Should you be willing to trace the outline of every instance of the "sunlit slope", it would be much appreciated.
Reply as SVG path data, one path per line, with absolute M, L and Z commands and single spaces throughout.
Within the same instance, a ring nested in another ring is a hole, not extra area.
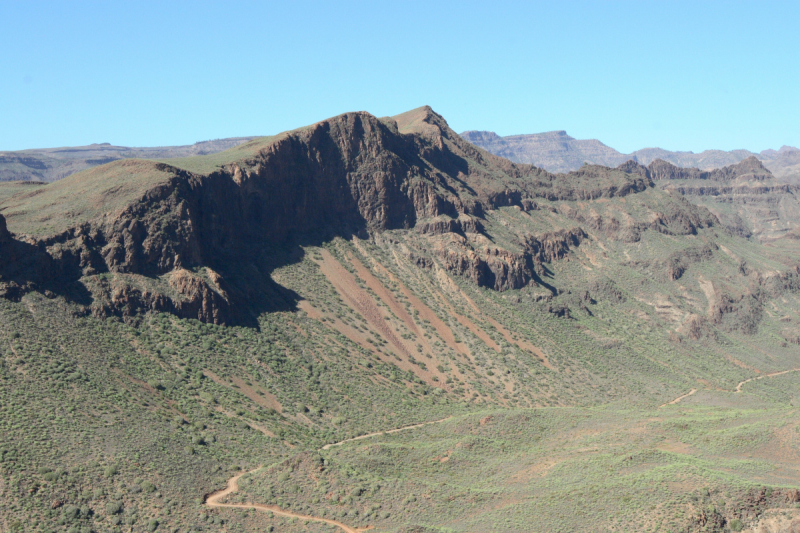
M 46 185 L 20 187 L 20 192 L 3 200 L 0 210 L 13 232 L 36 236 L 50 236 L 104 217 L 117 218 L 122 210 L 136 202 L 143 202 L 147 194 L 166 185 L 176 177 L 175 170 L 166 165 L 144 160 L 123 160 L 80 172 L 57 182 Z
M 707 209 L 655 184 L 644 168 L 634 164 L 612 169 L 589 164 L 570 174 L 554 174 L 499 158 L 463 142 L 429 107 L 388 119 L 353 112 L 209 157 L 176 162 L 132 161 L 110 163 L 50 185 L 10 188 L 0 204 L 0 271 L 0 310 L 3 501 L 10 502 L 6 529 L 34 514 L 33 530 L 200 528 L 223 530 L 307 527 L 258 514 L 204 506 L 204 498 L 244 471 L 275 463 L 313 470 L 319 448 L 361 435 L 446 419 L 402 444 L 436 452 L 435 470 L 421 469 L 419 454 L 393 465 L 401 497 L 372 486 L 390 473 L 370 460 L 370 448 L 332 448 L 326 457 L 354 476 L 329 480 L 338 500 L 296 490 L 262 479 L 276 499 L 268 503 L 307 517 L 324 511 L 346 526 L 401 530 L 417 515 L 426 527 L 488 532 L 507 517 L 512 531 L 538 512 L 546 532 L 572 527 L 559 503 L 580 464 L 597 479 L 618 473 L 586 502 L 605 517 L 602 528 L 634 531 L 663 522 L 687 529 L 701 506 L 680 506 L 704 486 L 718 492 L 698 501 L 739 510 L 719 514 L 732 524 L 756 483 L 782 490 L 792 483 L 774 472 L 795 463 L 761 453 L 793 446 L 791 433 L 800 329 L 799 242 L 787 237 L 763 243 L 736 232 Z M 455 484 L 486 483 L 483 495 L 438 490 L 465 427 L 489 443 L 468 460 L 497 464 L 498 476 L 468 467 L 453 477 Z M 764 461 L 754 466 L 742 454 L 684 453 L 672 444 L 702 449 L 709 440 L 742 442 L 756 433 L 760 415 L 784 421 L 761 429 L 784 441 L 756 439 L 742 449 Z M 547 463 L 563 452 L 565 464 L 545 471 L 544 482 L 513 489 L 512 465 Z M 623 494 L 627 484 L 658 483 L 630 499 L 601 504 L 602 494 Z M 675 433 L 683 409 L 709 410 L 685 415 L 702 428 L 689 436 Z M 547 440 L 531 442 L 537 416 L 556 419 Z M 624 466 L 637 442 L 652 461 Z M 694 476 L 678 487 L 661 481 L 688 468 Z M 631 501 L 642 508 L 642 522 L 619 516 Z M 376 496 L 356 507 L 344 500 L 358 489 Z M 571 431 L 600 423 L 595 443 Z M 594 446 L 601 458 L 582 464 L 581 450 Z M 509 423 L 479 422 L 509 409 Z M 459 517 L 456 502 L 467 502 L 470 510 Z M 732 423 L 741 415 L 756 429 Z

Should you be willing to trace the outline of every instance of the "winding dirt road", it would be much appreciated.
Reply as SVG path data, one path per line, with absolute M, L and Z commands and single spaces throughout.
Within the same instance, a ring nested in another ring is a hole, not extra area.
M 673 405 L 678 403 L 684 399 L 696 393 L 698 389 L 692 389 L 691 391 L 686 394 L 683 395 L 678 397 L 673 400 L 662 405 L 659 407 L 661 408 L 665 407 L 669 405 Z
M 766 378 L 771 378 L 793 372 L 799 372 L 800 368 L 796 368 L 792 369 L 786 370 L 761 375 L 739 382 L 734 391 L 736 393 L 742 393 L 742 387 L 747 383 Z M 688 397 L 696 393 L 698 389 L 692 389 L 691 391 L 677 398 L 660 406 L 660 408 L 676 404 Z
M 324 523 L 338 527 L 346 533 L 359 533 L 368 529 L 353 528 L 335 520 L 295 513 L 283 510 L 276 506 L 267 505 L 255 503 L 245 503 L 233 504 L 220 502 L 225 498 L 238 490 L 238 481 L 242 476 L 255 472 L 262 467 L 258 467 L 252 471 L 240 474 L 232 478 L 228 481 L 226 489 L 212 493 L 206 500 L 206 505 L 210 507 L 225 508 L 254 509 L 271 512 L 275 515 L 280 516 Z
M 222 503 L 226 497 L 238 491 L 238 480 L 242 477 L 260 470 L 264 466 L 260 466 L 254 470 L 240 474 L 228 480 L 226 488 L 212 493 L 207 497 L 205 503 L 208 507 L 219 508 L 253 509 L 272 512 L 274 515 L 324 523 L 338 527 L 346 533 L 359 533 L 369 530 L 372 526 L 365 528 L 354 528 L 335 520 L 305 515 L 284 510 L 276 506 L 249 502 L 245 503 Z M 440 420 L 432 421 L 385 431 L 372 433 L 330 444 L 323 446 L 321 450 L 327 450 L 333 447 L 342 445 L 346 443 L 372 437 L 405 431 L 443 422 L 452 418 L 452 416 Z
M 376 436 L 396 433 L 408 430 L 415 429 L 428 425 L 440 423 L 450 419 L 453 417 L 447 417 L 443 419 L 418 424 L 385 431 L 376 432 L 348 439 L 335 443 L 328 444 L 322 447 L 322 450 L 327 450 L 333 447 L 340 446 L 346 443 L 360 440 Z
M 742 393 L 742 386 L 747 383 L 755 380 L 759 380 L 765 378 L 770 378 L 789 373 L 794 372 L 800 371 L 800 368 L 796 368 L 787 370 L 762 375 L 742 381 L 737 386 L 735 390 L 736 393 Z

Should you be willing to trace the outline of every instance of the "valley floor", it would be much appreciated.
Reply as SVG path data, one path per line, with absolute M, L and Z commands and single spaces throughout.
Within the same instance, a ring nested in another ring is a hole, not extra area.
M 800 412 L 792 406 L 751 409 L 746 405 L 760 394 L 758 389 L 744 393 L 740 387 L 728 393 L 704 391 L 700 396 L 714 396 L 713 404 L 734 399 L 737 406 L 720 408 L 695 399 L 683 405 L 670 402 L 657 409 L 644 411 L 611 405 L 597 408 L 515 409 L 474 413 L 396 430 L 371 434 L 326 446 L 315 452 L 302 452 L 279 463 L 234 476 L 227 489 L 211 496 L 207 503 L 215 507 L 253 508 L 269 512 L 263 522 L 282 530 L 295 524 L 319 521 L 336 526 L 349 533 L 366 530 L 387 531 L 679 531 L 704 529 L 714 531 L 790 531 L 792 519 L 800 519 Z

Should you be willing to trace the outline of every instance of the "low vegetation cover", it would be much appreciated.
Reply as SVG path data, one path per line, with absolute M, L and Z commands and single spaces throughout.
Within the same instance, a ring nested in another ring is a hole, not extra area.
M 54 184 L 10 189 L 0 199 L 0 531 L 360 531 L 729 531 L 789 527 L 798 514 L 800 289 L 799 241 L 788 236 L 763 239 L 737 231 L 690 195 L 659 186 L 647 168 L 587 166 L 571 174 L 553 174 L 493 156 L 463 141 L 428 107 L 390 119 L 355 112 L 216 154 L 180 160 L 111 162 Z M 778 215 L 789 224 L 795 211 L 785 208 Z

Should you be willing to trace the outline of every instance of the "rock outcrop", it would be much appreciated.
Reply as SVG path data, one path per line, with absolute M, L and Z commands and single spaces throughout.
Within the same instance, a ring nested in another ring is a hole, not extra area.
M 447 233 L 457 233 L 461 234 L 468 233 L 483 233 L 484 229 L 483 225 L 478 218 L 468 216 L 462 216 L 455 219 L 447 217 L 442 217 L 429 221 L 422 222 L 415 227 L 420 234 L 441 235 Z
M 659 159 L 654 161 L 647 167 L 650 177 L 654 180 L 705 180 L 727 182 L 739 179 L 762 181 L 775 178 L 771 172 L 756 158 L 751 156 L 737 164 L 711 170 L 701 170 L 697 168 L 683 168 Z
M 525 248 L 531 259 L 537 263 L 553 262 L 564 258 L 571 248 L 579 246 L 582 241 L 588 238 L 587 234 L 581 227 L 568 230 L 561 230 L 554 232 L 549 232 L 539 236 L 526 235 L 524 239 Z
M 745 237 L 755 235 L 762 239 L 770 240 L 799 229 L 797 216 L 800 211 L 800 200 L 798 196 L 799 187 L 777 179 L 761 161 L 754 157 L 749 157 L 737 164 L 712 170 L 701 170 L 697 168 L 682 168 L 661 160 L 653 161 L 647 168 L 648 175 L 660 188 L 683 196 L 693 203 L 707 208 L 717 215 L 721 223 L 733 233 Z M 630 167 L 623 167 L 629 172 Z

